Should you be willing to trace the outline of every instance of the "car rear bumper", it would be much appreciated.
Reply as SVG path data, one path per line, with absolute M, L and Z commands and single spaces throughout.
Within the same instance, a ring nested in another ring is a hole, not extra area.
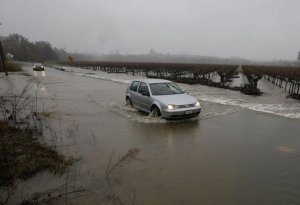
M 201 111 L 201 107 L 199 108 L 195 108 L 177 109 L 173 110 L 165 109 L 162 113 L 162 117 L 169 119 L 176 119 L 187 118 L 191 118 L 199 115 Z

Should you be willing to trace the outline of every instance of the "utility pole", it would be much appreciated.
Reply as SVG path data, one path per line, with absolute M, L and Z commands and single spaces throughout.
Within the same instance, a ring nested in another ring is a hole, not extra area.
M 0 42 L 0 69 L 2 67 L 4 71 L 6 76 L 8 75 L 6 68 L 5 61 L 5 57 L 4 52 L 1 41 Z M 0 21 L 0 27 L 2 25 Z
M 5 57 L 4 52 L 1 41 L 0 42 L 0 57 L 1 55 L 0 62 L 0 67 L 2 67 L 4 71 L 6 76 L 8 75 L 6 68 L 5 61 Z

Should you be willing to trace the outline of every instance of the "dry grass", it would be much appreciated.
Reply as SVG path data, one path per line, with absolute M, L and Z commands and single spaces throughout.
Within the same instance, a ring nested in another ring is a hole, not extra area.
M 138 154 L 140 153 L 140 149 L 136 148 L 131 148 L 133 149 L 129 149 L 128 152 L 119 157 L 119 159 L 113 164 L 111 164 L 112 159 L 115 153 L 115 151 L 113 151 L 110 157 L 105 173 L 106 179 L 110 175 L 113 170 L 125 163 L 127 163 L 131 162 L 135 160 L 141 160 L 137 158 Z
M 66 160 L 64 156 L 60 155 L 54 150 L 48 146 L 41 144 L 34 136 L 34 130 L 26 129 L 21 129 L 10 126 L 7 122 L 0 121 L 0 131 L 1 135 L 0 140 L 0 170 L 6 170 L 0 172 L 0 187 L 4 187 L 12 185 L 15 183 L 16 179 L 21 179 L 25 180 L 31 177 L 41 170 L 49 170 L 55 174 L 63 174 L 66 167 L 71 164 L 73 160 Z
M 54 113 L 55 112 L 46 111 L 42 111 L 44 112 L 34 112 L 32 113 L 36 116 L 42 116 L 47 118 L 51 117 Z
M 50 146 L 41 143 L 38 139 L 41 135 L 43 130 L 41 125 L 39 129 L 39 117 L 40 113 L 37 108 L 37 95 L 33 98 L 28 91 L 31 89 L 31 83 L 36 82 L 31 78 L 19 93 L 7 92 L 0 95 L 0 171 L 0 187 L 6 194 L 6 199 L 0 199 L 0 204 L 7 204 L 13 195 L 16 185 L 17 180 L 20 179 L 25 180 L 33 176 L 40 171 L 47 170 L 54 174 L 62 175 L 67 167 L 72 164 L 74 160 L 72 158 L 66 159 Z M 49 117 L 51 113 L 44 113 L 44 118 Z
M 8 63 L 7 61 L 6 66 L 6 68 L 8 72 L 18 72 L 22 71 L 22 69 L 20 65 L 18 64 L 12 63 Z

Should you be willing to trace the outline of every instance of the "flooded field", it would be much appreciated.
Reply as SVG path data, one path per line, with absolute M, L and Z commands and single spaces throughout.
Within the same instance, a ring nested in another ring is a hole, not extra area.
M 28 72 L 39 79 L 40 83 L 32 87 L 32 94 L 38 89 L 38 96 L 46 111 L 52 114 L 49 120 L 58 137 L 54 140 L 50 135 L 43 140 L 56 146 L 59 151 L 68 156 L 80 158 L 62 177 L 52 176 L 47 173 L 42 173 L 27 181 L 18 184 L 16 201 L 35 192 L 46 191 L 64 184 L 67 180 L 75 186 L 88 188 L 92 191 L 70 201 L 74 204 L 102 204 L 103 194 L 108 186 L 116 192 L 124 204 L 180 204 L 300 204 L 300 160 L 299 156 L 300 144 L 299 136 L 300 130 L 300 101 L 285 98 L 286 92 L 261 79 L 259 86 L 264 94 L 258 97 L 246 96 L 238 92 L 197 85 L 178 85 L 203 102 L 203 110 L 199 117 L 187 120 L 173 121 L 153 117 L 125 105 L 125 91 L 130 80 L 144 77 L 121 74 L 110 74 L 73 68 L 66 68 L 66 72 L 48 68 L 43 72 L 33 72 L 30 67 L 24 67 Z M 140 148 L 139 160 L 127 163 L 112 172 L 109 186 L 104 177 L 108 162 L 114 152 L 115 159 L 132 148 Z M 26 77 L 17 75 L 5 80 L 1 78 L 1 92 L 9 88 L 16 88 L 26 81 Z
M 265 113 L 269 113 L 290 118 L 295 118 L 300 119 L 300 106 L 299 101 L 291 99 L 285 97 L 289 94 L 283 88 L 279 88 L 268 81 L 262 78 L 258 83 L 258 88 L 260 88 L 264 95 L 260 96 L 248 96 L 243 94 L 239 92 L 223 89 L 214 88 L 205 86 L 197 85 L 190 85 L 182 84 L 178 83 L 182 88 L 191 94 L 204 102 L 208 102 L 210 104 L 227 105 L 237 107 L 241 109 L 246 109 Z M 66 67 L 62 67 L 66 70 L 64 71 L 78 76 L 105 80 L 127 85 L 132 79 L 145 78 L 145 76 L 113 73 L 107 73 L 99 71 L 80 69 L 81 68 Z M 239 86 L 248 83 L 248 79 L 240 74 L 239 77 L 234 79 L 230 86 Z M 219 81 L 217 78 L 215 81 Z M 214 77 L 218 78 L 218 76 Z

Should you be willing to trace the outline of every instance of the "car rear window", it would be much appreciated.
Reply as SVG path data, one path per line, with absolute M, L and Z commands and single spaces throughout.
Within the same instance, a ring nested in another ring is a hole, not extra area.
M 136 81 L 132 82 L 132 83 L 130 87 L 130 90 L 136 92 L 137 92 L 138 87 L 140 82 L 139 81 Z

